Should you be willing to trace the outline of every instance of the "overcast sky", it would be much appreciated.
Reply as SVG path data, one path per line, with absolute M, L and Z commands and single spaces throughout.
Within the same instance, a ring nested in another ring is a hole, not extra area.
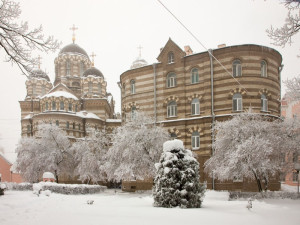
M 49 1 L 33 0 L 20 0 L 22 13 L 19 21 L 28 21 L 31 27 L 43 26 L 45 35 L 52 35 L 62 43 L 61 48 L 72 42 L 72 33 L 70 29 L 74 23 L 77 28 L 76 34 L 76 43 L 86 50 L 89 55 L 93 52 L 97 55 L 95 59 L 95 65 L 103 74 L 108 84 L 107 91 L 112 93 L 116 103 L 116 111 L 120 113 L 120 91 L 117 85 L 120 75 L 128 69 L 139 54 L 137 46 L 142 45 L 142 57 L 150 64 L 155 63 L 160 50 L 170 38 L 182 48 L 189 44 L 194 52 L 202 52 L 206 50 L 198 43 L 193 38 L 160 4 L 157 0 L 53 0 Z M 194 34 L 207 48 L 217 48 L 218 44 L 234 45 L 245 44 L 257 44 L 274 48 L 282 54 L 284 67 L 282 74 L 282 80 L 293 77 L 299 74 L 299 70 L 300 41 L 299 35 L 293 39 L 294 44 L 284 48 L 273 46 L 265 31 L 272 25 L 276 27 L 282 25 L 287 14 L 287 9 L 277 0 L 219 0 L 215 1 L 199 0 L 161 0 Z M 20 136 L 20 110 L 19 101 L 26 97 L 25 78 L 16 67 L 4 62 L 4 56 L 3 49 L 0 49 L 0 63 L 1 67 L 0 98 L 1 103 L 0 118 L 0 145 L 4 148 L 6 157 L 12 161 L 15 157 L 14 150 Z M 52 54 L 40 54 L 42 58 L 41 68 L 47 72 L 52 82 L 54 81 L 54 60 L 59 51 Z

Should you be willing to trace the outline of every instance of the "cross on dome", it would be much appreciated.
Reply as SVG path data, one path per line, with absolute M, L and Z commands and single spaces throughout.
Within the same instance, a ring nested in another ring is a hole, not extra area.
M 69 29 L 73 31 L 72 38 L 73 44 L 75 41 L 75 30 L 78 30 L 78 27 L 75 27 L 74 23 L 73 25 L 74 26 Z
M 41 59 L 42 59 L 40 55 L 39 55 L 37 59 L 38 60 L 37 64 L 38 62 L 38 69 L 40 69 L 41 63 Z
M 89 56 L 92 58 L 92 66 L 94 66 L 94 59 L 96 56 L 94 52 L 91 52 L 93 53 Z
M 143 47 L 140 45 L 138 46 L 139 52 L 139 58 L 141 58 L 141 51 Z

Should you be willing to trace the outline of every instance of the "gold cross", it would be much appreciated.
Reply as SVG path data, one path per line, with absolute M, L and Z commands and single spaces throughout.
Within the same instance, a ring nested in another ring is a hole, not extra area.
M 139 58 L 141 58 L 141 49 L 142 49 L 141 45 L 138 46 L 139 52 Z
M 73 44 L 75 41 L 75 30 L 79 29 L 77 28 L 79 27 L 75 27 L 74 23 L 73 25 L 74 26 L 69 29 L 73 31 L 72 38 Z
M 37 59 L 38 61 L 38 69 L 40 69 L 41 63 L 41 59 L 42 59 L 40 55 L 39 55 Z
M 92 54 L 90 56 L 92 59 L 92 66 L 94 66 L 94 59 L 96 55 L 95 55 L 93 51 Z

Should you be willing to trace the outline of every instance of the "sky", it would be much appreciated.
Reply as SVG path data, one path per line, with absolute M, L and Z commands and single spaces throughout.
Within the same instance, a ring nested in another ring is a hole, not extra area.
M 77 28 L 75 43 L 82 47 L 90 55 L 95 52 L 95 65 L 103 74 L 107 82 L 107 92 L 111 92 L 116 102 L 116 112 L 120 112 L 120 91 L 117 84 L 121 74 L 129 69 L 132 63 L 139 55 L 138 46 L 142 46 L 141 55 L 149 64 L 156 63 L 160 50 L 170 38 L 182 48 L 186 45 L 190 46 L 195 53 L 217 48 L 219 44 L 233 45 L 246 44 L 256 44 L 274 48 L 282 54 L 284 67 L 282 73 L 282 80 L 289 79 L 300 74 L 299 62 L 300 48 L 300 34 L 294 37 L 292 46 L 288 45 L 284 48 L 272 45 L 266 31 L 270 26 L 279 27 L 284 23 L 287 12 L 286 8 L 277 0 L 228 0 L 224 1 L 190 0 L 160 0 L 163 4 L 171 10 L 177 17 L 201 42 L 205 48 L 196 41 L 166 10 L 157 0 L 55 0 L 48 1 L 34 0 L 19 0 L 22 12 L 19 21 L 28 21 L 30 28 L 42 25 L 45 36 L 53 36 L 62 43 L 60 49 L 72 42 L 72 33 L 70 29 L 74 24 Z M 16 67 L 4 61 L 5 57 L 4 51 L 0 47 L 0 66 L 1 70 L 0 93 L 1 108 L 0 113 L 0 147 L 4 148 L 5 155 L 10 161 L 14 161 L 16 144 L 20 138 L 20 110 L 19 101 L 24 99 L 26 95 L 26 89 L 25 84 L 26 78 Z M 41 69 L 47 72 L 52 82 L 54 81 L 54 60 L 58 55 L 59 50 L 54 53 L 45 54 L 37 52 L 32 53 L 42 57 Z M 282 95 L 285 91 L 283 86 Z

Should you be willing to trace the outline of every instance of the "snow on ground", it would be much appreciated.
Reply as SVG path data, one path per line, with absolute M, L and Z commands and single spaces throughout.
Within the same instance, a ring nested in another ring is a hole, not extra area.
M 148 225 L 163 225 L 202 224 L 206 225 L 215 224 L 246 225 L 261 224 L 266 225 L 299 224 L 300 200 L 269 200 L 253 201 L 253 207 L 250 211 L 246 208 L 247 200 L 232 201 L 228 201 L 228 192 L 222 192 L 208 191 L 203 203 L 203 207 L 198 209 L 162 208 L 157 208 L 152 206 L 153 200 L 150 193 L 138 194 L 140 193 L 125 193 L 118 190 L 116 194 L 113 190 L 108 190 L 104 193 L 89 195 L 65 195 L 52 193 L 49 197 L 43 194 L 39 196 L 35 195 L 30 191 L 6 191 L 4 196 L 0 196 L 0 225 L 56 225 L 60 224 L 73 225 L 95 225 L 103 224 L 108 225 L 112 224 L 121 225 L 135 225 L 139 224 Z M 94 204 L 86 204 L 90 200 L 94 200 Z

